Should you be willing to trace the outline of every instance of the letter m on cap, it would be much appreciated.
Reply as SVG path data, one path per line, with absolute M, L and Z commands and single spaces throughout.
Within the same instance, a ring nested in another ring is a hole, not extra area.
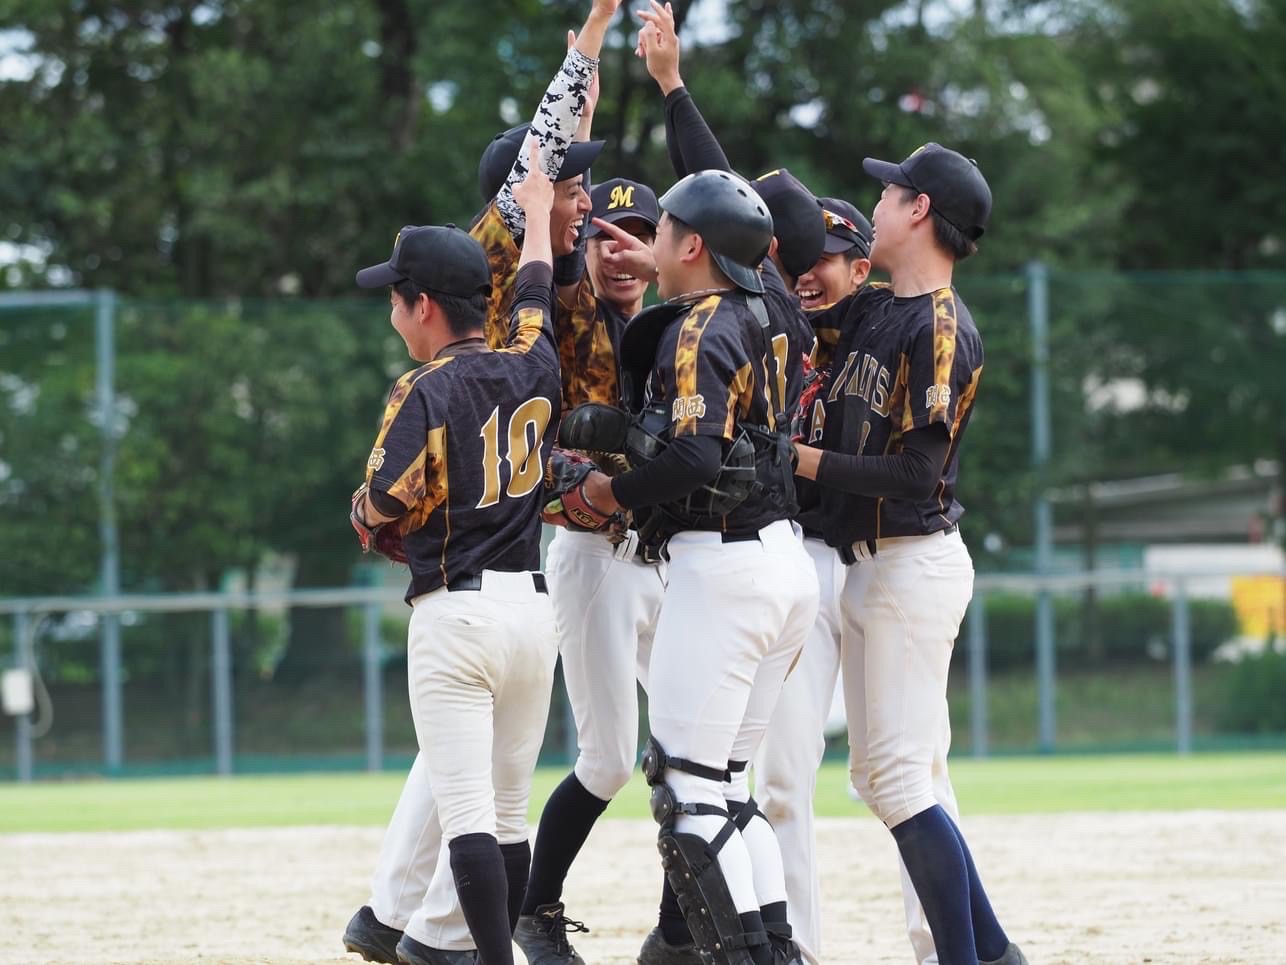
M 633 194 L 634 188 L 631 186 L 628 187 L 617 185 L 612 188 L 609 199 L 608 210 L 611 210 L 623 207 L 628 208 L 633 208 Z

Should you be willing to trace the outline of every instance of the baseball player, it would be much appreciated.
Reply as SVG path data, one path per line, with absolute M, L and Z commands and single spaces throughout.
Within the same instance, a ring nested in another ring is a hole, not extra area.
M 555 188 L 540 169 L 533 139 L 528 177 L 512 191 L 529 221 L 516 282 L 511 336 L 506 347 L 493 352 L 482 337 L 492 273 L 480 244 L 455 226 L 401 229 L 388 262 L 359 271 L 356 282 L 364 288 L 391 286 L 391 322 L 421 367 L 400 378 L 391 393 L 352 513 L 360 532 L 393 525 L 401 536 L 411 573 L 408 669 L 413 717 L 464 917 L 485 965 L 513 965 L 510 888 L 520 892 L 526 882 L 505 859 L 505 847 L 526 848 L 526 813 L 530 784 L 546 723 L 556 652 L 553 612 L 539 564 L 544 467 L 552 449 L 561 390 L 552 323 L 552 258 L 547 225 Z M 402 961 L 428 960 L 414 940 L 404 935 L 396 949 Z
M 669 300 L 636 316 L 626 329 L 621 349 L 622 395 L 636 416 L 630 471 L 613 478 L 593 474 L 586 486 L 587 499 L 606 511 L 629 507 L 645 531 L 655 529 L 664 535 L 670 567 L 648 669 L 650 736 L 644 762 L 664 865 L 701 955 L 724 965 L 799 961 L 790 935 L 780 857 L 775 838 L 750 797 L 745 769 L 762 736 L 781 685 L 816 613 L 816 583 L 791 518 L 795 496 L 776 423 L 783 399 L 771 343 L 779 334 L 758 299 L 764 287 L 756 267 L 772 242 L 772 221 L 763 203 L 743 179 L 723 171 L 703 171 L 682 179 L 659 201 L 663 214 L 654 248 L 659 294 Z
M 606 534 L 559 527 L 549 548 L 546 565 L 557 622 L 563 673 L 577 731 L 578 755 L 573 769 L 548 798 L 536 834 L 528 888 L 514 938 L 531 965 L 584 964 L 566 935 L 584 927 L 566 916 L 561 896 L 565 878 L 597 819 L 630 778 L 638 756 L 638 717 L 637 680 L 646 681 L 646 667 L 664 586 L 665 562 L 640 552 L 634 532 L 614 540 Z M 585 275 L 568 296 L 560 295 L 559 328 L 594 333 L 594 337 L 563 341 L 563 372 L 574 371 L 577 393 L 564 392 L 571 404 L 617 398 L 615 355 L 626 321 L 640 310 L 648 282 L 608 265 L 605 257 L 615 243 L 605 230 L 620 233 L 641 244 L 652 242 L 659 216 L 655 193 L 645 185 L 619 177 L 596 185 L 591 193 L 593 221 L 588 232 Z M 594 392 L 586 383 L 596 370 L 593 360 L 611 360 L 610 379 L 596 379 Z
M 841 650 L 839 595 L 843 587 L 844 567 L 822 538 L 815 484 L 799 479 L 801 511 L 798 519 L 805 532 L 805 546 L 817 567 L 821 597 L 819 616 L 798 667 L 788 680 L 756 763 L 755 774 L 764 810 L 772 822 L 782 844 L 792 915 L 800 948 L 811 963 L 820 953 L 821 920 L 813 819 L 816 768 L 824 752 L 821 703 L 834 692 L 842 714 L 842 688 L 837 680 Z M 796 288 L 804 304 L 815 309 L 810 315 L 818 341 L 813 358 L 818 389 L 824 380 L 839 333 L 835 313 L 824 309 L 860 289 L 870 272 L 871 223 L 853 206 L 838 198 L 822 198 L 828 232 L 826 251 L 815 267 L 800 277 Z M 900 858 L 899 867 L 908 935 L 920 965 L 937 965 L 933 939 L 911 881 Z M 949 717 L 943 713 L 941 739 L 935 751 L 932 768 L 935 799 L 958 824 L 960 813 L 947 768 L 950 733 Z M 820 441 L 824 409 L 813 401 L 802 407 L 801 438 L 811 442 Z M 810 748 L 812 755 L 800 754 L 800 747 Z
M 768 316 L 780 325 L 784 336 L 773 339 L 778 371 L 786 371 L 785 392 L 793 398 L 801 390 L 803 373 L 798 361 L 811 347 L 815 338 L 793 291 L 801 274 L 809 270 L 822 256 L 827 237 L 823 212 L 813 194 L 784 168 L 767 173 L 751 183 L 772 214 L 774 235 L 760 273 Z M 667 148 L 678 175 L 703 168 L 731 171 L 729 161 L 686 88 L 679 71 L 679 45 L 671 7 L 652 2 L 651 10 L 638 12 L 643 24 L 638 40 L 638 52 L 665 98 Z M 700 961 L 675 893 L 666 879 L 656 928 L 648 935 L 639 955 L 639 965 L 697 965 Z M 782 860 L 788 870 L 801 858 L 782 846 Z M 811 932 L 805 927 L 799 947 L 806 956 Z M 798 917 L 792 905 L 789 917 L 793 923 Z M 811 847 L 803 858 L 811 859 Z
M 847 567 L 839 594 L 841 652 L 854 787 L 891 832 L 923 908 L 941 965 L 1026 962 L 996 919 L 958 825 L 935 796 L 933 764 L 943 738 L 948 667 L 953 644 L 973 590 L 973 567 L 956 525 L 964 510 L 955 496 L 959 448 L 967 428 L 983 365 L 982 343 L 968 310 L 952 286 L 954 263 L 974 253 L 991 211 L 991 191 L 974 162 L 931 142 L 899 164 L 866 158 L 863 169 L 886 184 L 874 214 L 873 265 L 890 273 L 890 286 L 868 286 L 846 299 L 832 368 L 819 396 L 822 418 L 820 447 L 797 443 L 798 474 L 819 484 L 821 532 Z
M 841 651 L 837 603 L 845 571 L 836 554 L 822 539 L 815 485 L 800 479 L 798 489 L 801 510 L 797 519 L 805 535 L 804 545 L 816 570 L 819 586 L 819 611 L 798 663 L 785 684 L 753 767 L 760 805 L 777 834 L 782 851 L 791 916 L 796 939 L 807 962 L 819 962 L 821 930 L 820 888 L 815 858 L 814 803 L 817 771 L 825 749 L 824 727 L 838 678 Z M 805 305 L 831 305 L 860 288 L 869 272 L 870 224 L 853 206 L 835 199 L 822 200 L 827 229 L 824 254 L 797 279 L 796 290 Z M 816 338 L 833 346 L 839 330 L 822 328 Z M 812 318 L 821 320 L 823 313 L 814 312 Z M 801 432 L 808 439 L 808 425 Z M 820 379 L 821 370 L 810 378 Z
M 602 141 L 589 141 L 585 114 L 592 111 L 597 55 L 619 0 L 594 0 L 591 11 L 544 95 L 532 122 L 497 136 L 482 155 L 478 175 L 489 200 L 469 232 L 483 245 L 492 279 L 484 334 L 490 347 L 502 346 L 513 297 L 521 244 L 526 238 L 526 214 L 512 192 L 525 177 L 528 162 L 518 156 L 528 130 L 537 142 L 540 169 L 555 180 L 555 196 L 548 224 L 549 243 L 557 261 L 573 253 L 580 224 L 590 205 L 581 185 L 585 171 L 601 149 Z M 370 901 L 353 916 L 344 932 L 344 947 L 370 961 L 398 962 L 397 948 L 405 932 L 433 965 L 464 965 L 475 960 L 475 944 L 455 893 L 437 805 L 423 758 L 417 755 L 385 836 L 373 877 Z M 505 857 L 512 869 L 511 880 L 526 879 L 530 854 L 525 841 L 506 850 Z M 605 398 L 614 397 L 614 386 L 607 389 Z M 560 354 L 566 336 L 559 332 Z M 609 360 L 605 367 L 614 374 L 614 364 Z M 576 373 L 564 373 L 564 382 Z
M 798 276 L 795 291 L 804 310 L 811 311 L 826 307 L 855 292 L 864 284 L 870 272 L 871 225 L 869 221 L 855 206 L 840 198 L 819 198 L 827 233 L 822 254 L 813 266 Z

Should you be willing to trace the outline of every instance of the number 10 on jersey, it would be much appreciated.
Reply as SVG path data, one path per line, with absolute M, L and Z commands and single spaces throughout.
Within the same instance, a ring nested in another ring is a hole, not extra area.
M 525 496 L 543 482 L 544 468 L 540 461 L 541 443 L 552 412 L 550 401 L 543 397 L 532 397 L 517 407 L 508 421 L 507 434 L 507 458 L 510 468 L 510 479 L 504 495 L 515 498 Z M 476 508 L 486 508 L 499 502 L 501 495 L 499 436 L 500 413 L 497 405 L 479 433 L 484 442 L 483 463 L 484 490 Z

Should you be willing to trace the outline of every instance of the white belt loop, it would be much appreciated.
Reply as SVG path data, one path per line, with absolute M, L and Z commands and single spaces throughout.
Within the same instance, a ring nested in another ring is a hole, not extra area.
M 619 561 L 629 561 L 635 558 L 639 544 L 639 539 L 637 531 L 629 529 L 622 540 L 613 547 L 613 556 Z

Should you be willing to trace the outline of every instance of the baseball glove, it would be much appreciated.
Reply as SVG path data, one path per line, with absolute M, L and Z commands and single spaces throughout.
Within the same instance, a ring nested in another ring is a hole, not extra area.
M 398 519 L 370 527 L 363 517 L 361 507 L 368 490 L 367 484 L 363 483 L 353 494 L 351 502 L 350 521 L 358 537 L 363 553 L 375 552 L 397 563 L 408 563 Z
M 803 359 L 803 385 L 799 404 L 792 420 L 790 436 L 792 442 L 808 442 L 804 437 L 808 433 L 811 421 L 813 405 L 825 382 L 829 370 L 825 367 L 814 367 L 806 354 Z
M 545 504 L 541 515 L 545 523 L 584 532 L 597 532 L 608 528 L 612 524 L 615 514 L 602 512 L 586 497 L 584 483 L 589 474 L 598 470 L 596 465 L 586 457 L 572 451 L 555 448 L 546 469 L 545 484 Z

